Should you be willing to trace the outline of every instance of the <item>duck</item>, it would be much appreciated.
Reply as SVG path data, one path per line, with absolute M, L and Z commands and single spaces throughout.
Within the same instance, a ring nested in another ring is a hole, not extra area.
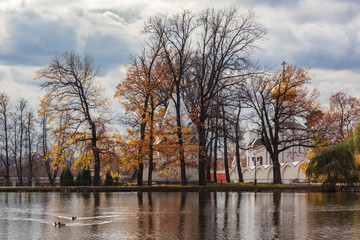
M 64 223 L 58 222 L 54 222 L 55 228 L 56 226 L 61 227 L 66 226 L 66 224 Z
M 78 218 L 73 216 L 72 219 L 72 221 L 76 220 Z

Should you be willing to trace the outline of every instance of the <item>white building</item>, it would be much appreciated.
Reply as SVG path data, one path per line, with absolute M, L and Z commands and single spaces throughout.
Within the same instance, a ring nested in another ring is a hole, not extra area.
M 261 141 L 261 137 L 256 137 L 249 142 L 247 146 L 248 150 L 245 151 L 246 165 L 242 168 L 242 172 L 243 176 L 245 182 L 252 182 L 256 179 L 259 183 L 271 183 L 273 180 L 273 167 L 271 158 L 265 147 Z M 281 167 L 281 175 L 283 183 L 299 182 L 303 182 L 307 181 L 305 174 L 302 171 L 301 166 L 306 163 L 307 148 L 296 146 L 298 147 L 292 147 L 284 151 L 279 154 L 279 160 Z M 238 176 L 235 159 L 232 167 L 231 172 L 231 180 L 238 181 Z M 298 123 L 290 122 L 289 121 L 288 125 L 293 127 Z M 295 134 L 290 130 L 283 134 Z

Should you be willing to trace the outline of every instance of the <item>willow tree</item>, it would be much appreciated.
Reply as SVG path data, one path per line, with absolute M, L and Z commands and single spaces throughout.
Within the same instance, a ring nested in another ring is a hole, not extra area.
M 65 52 L 64 54 L 51 60 L 49 65 L 37 72 L 37 77 L 43 81 L 42 85 L 42 89 L 46 91 L 46 95 L 49 104 L 49 108 L 58 113 L 66 112 L 71 115 L 69 122 L 72 128 L 73 133 L 71 137 L 89 144 L 89 148 L 92 153 L 95 173 L 94 178 L 94 185 L 100 185 L 100 150 L 98 146 L 98 137 L 97 127 L 105 121 L 105 115 L 107 103 L 107 99 L 104 97 L 104 93 L 97 80 L 98 72 L 93 63 L 94 59 L 86 54 L 82 57 L 73 52 Z
M 315 153 L 310 159 L 306 173 L 309 178 L 313 178 L 323 182 L 323 186 L 328 190 L 335 190 L 336 184 L 339 183 L 350 185 L 352 185 L 359 182 L 360 178 L 360 123 L 358 123 L 353 131 L 346 136 L 344 141 L 328 148 L 322 149 Z
M 308 120 L 309 116 L 319 109 L 318 94 L 316 90 L 310 91 L 306 88 L 306 84 L 310 82 L 312 76 L 308 70 L 292 66 L 285 67 L 285 62 L 284 65 L 283 71 L 269 76 L 265 75 L 252 77 L 247 83 L 243 85 L 243 92 L 244 102 L 246 106 L 252 109 L 252 113 L 249 115 L 249 119 L 255 127 L 254 131 L 256 131 L 263 145 L 270 156 L 273 164 L 273 182 L 278 184 L 282 183 L 280 169 L 279 154 L 292 147 L 310 147 L 318 143 L 313 142 L 315 134 L 320 132 L 321 128 L 316 129 L 299 124 Z M 320 143 L 323 139 L 317 139 Z

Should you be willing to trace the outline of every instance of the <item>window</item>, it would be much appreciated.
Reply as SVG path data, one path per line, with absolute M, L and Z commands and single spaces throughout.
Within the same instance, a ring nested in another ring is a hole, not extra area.
M 259 160 L 260 158 L 260 163 L 258 164 L 263 165 L 263 157 L 261 155 L 260 157 Z

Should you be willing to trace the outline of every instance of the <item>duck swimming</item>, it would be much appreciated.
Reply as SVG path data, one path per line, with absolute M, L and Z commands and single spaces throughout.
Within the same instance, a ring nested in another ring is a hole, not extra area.
M 56 226 L 61 227 L 66 226 L 66 224 L 64 223 L 58 222 L 54 222 L 55 228 Z

